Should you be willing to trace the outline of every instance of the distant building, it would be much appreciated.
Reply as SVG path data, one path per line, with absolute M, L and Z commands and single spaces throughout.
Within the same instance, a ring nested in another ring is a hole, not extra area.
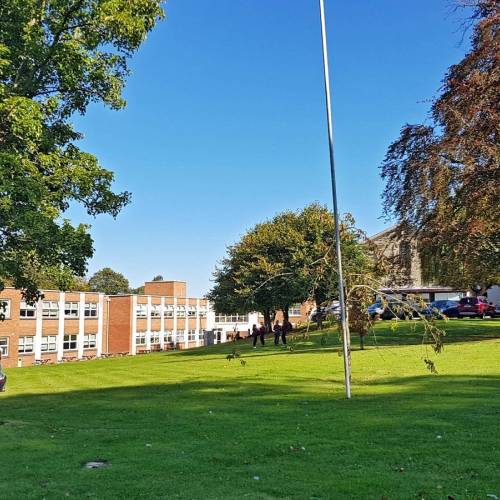
M 390 269 L 380 284 L 379 291 L 387 295 L 402 297 L 412 294 L 418 294 L 426 301 L 443 300 L 457 300 L 466 294 L 466 290 L 454 287 L 450 287 L 425 281 L 423 277 L 420 257 L 418 249 L 418 241 L 414 238 L 405 239 L 398 236 L 396 232 L 396 225 L 367 238 L 375 246 L 376 252 L 375 258 L 379 255 L 386 259 Z
M 203 345 L 205 331 L 211 327 L 208 323 L 209 304 L 206 299 L 186 297 L 186 282 L 172 281 L 146 282 L 144 295 L 129 295 L 107 296 L 97 293 L 79 292 L 43 291 L 43 298 L 33 305 L 26 304 L 19 289 L 7 288 L 0 293 L 0 302 L 4 307 L 5 320 L 0 321 L 0 351 L 2 367 L 11 367 L 89 359 L 112 355 L 132 355 L 156 350 L 183 349 Z
M 0 321 L 0 350 L 2 367 L 11 367 L 58 362 L 102 356 L 107 334 L 105 327 L 107 316 L 105 294 L 77 292 L 43 291 L 44 297 L 32 306 L 23 301 L 21 291 L 11 288 L 6 288 L 0 294 L 0 302 L 4 307 L 5 320 Z

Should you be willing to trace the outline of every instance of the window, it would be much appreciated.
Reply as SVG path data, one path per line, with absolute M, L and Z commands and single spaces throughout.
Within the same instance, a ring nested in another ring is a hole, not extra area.
M 177 317 L 185 317 L 186 315 L 186 310 L 185 306 L 177 306 Z
M 98 317 L 98 303 L 85 303 L 84 313 L 84 317 L 89 318 L 94 318 Z
M 135 344 L 138 345 L 145 345 L 146 343 L 146 334 L 143 332 L 138 332 L 136 335 Z
M 164 341 L 170 343 L 173 341 L 172 338 L 172 331 L 168 330 L 166 330 L 164 336 Z
M 188 317 L 196 317 L 196 306 L 191 305 L 191 306 L 188 307 Z
M 195 341 L 196 339 L 196 330 L 188 330 L 188 340 L 191 341 Z
M 145 304 L 137 304 L 136 309 L 136 317 L 139 318 L 146 318 L 147 316 L 147 305 Z
M 177 330 L 177 333 L 176 338 L 177 342 L 184 342 L 184 330 Z
M 151 344 L 159 344 L 160 342 L 160 333 L 158 332 L 151 332 Z
M 199 315 L 201 319 L 202 318 L 206 317 L 207 312 L 205 307 L 203 306 L 201 306 L 199 311 Z
M 58 318 L 59 309 L 58 304 L 56 301 L 43 301 L 42 306 L 42 316 L 45 318 Z
M 23 318 L 35 318 L 36 316 L 36 306 L 35 304 L 31 305 L 26 303 L 25 301 L 21 301 L 20 306 L 20 317 Z
M 8 357 L 9 338 L 7 337 L 0 337 L 0 353 L 2 357 Z
M 289 307 L 289 316 L 301 316 L 301 305 L 299 304 L 295 304 Z
M 57 350 L 57 337 L 55 336 L 44 336 L 42 337 L 41 346 L 41 351 L 44 352 L 53 352 Z
M 71 334 L 67 335 L 64 335 L 63 344 L 63 350 L 67 351 L 70 350 L 76 350 L 77 348 L 77 335 L 75 334 Z
M 154 318 L 159 318 L 161 315 L 161 305 L 152 305 L 151 308 L 151 317 Z
M 64 313 L 66 318 L 78 318 L 79 314 L 79 303 L 77 302 L 66 302 L 65 305 L 65 309 Z
M 202 329 L 200 329 L 198 335 L 199 340 L 204 340 L 205 331 Z
M 95 349 L 97 346 L 97 334 L 85 334 L 84 337 L 83 345 L 84 349 Z
M 32 353 L 33 351 L 34 341 L 34 337 L 32 336 L 21 336 L 23 337 L 19 337 L 18 346 L 18 352 L 21 353 Z
M 165 305 L 164 313 L 165 317 L 169 318 L 173 318 L 174 314 L 174 306 L 172 305 Z
M 225 315 L 217 314 L 215 318 L 215 322 L 218 323 L 248 323 L 248 315 L 238 314 L 229 315 Z
M 1 299 L 0 302 L 0 320 L 5 319 L 9 319 L 11 316 L 11 303 L 10 299 Z

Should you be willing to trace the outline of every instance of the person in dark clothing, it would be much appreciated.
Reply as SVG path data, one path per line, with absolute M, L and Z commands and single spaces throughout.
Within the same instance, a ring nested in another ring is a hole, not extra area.
M 259 328 L 254 324 L 252 328 L 253 343 L 253 347 L 256 348 L 257 338 L 260 338 L 261 344 L 263 345 L 265 344 L 264 339 L 265 329 L 264 325 Z
M 286 320 L 284 320 L 281 329 L 281 336 L 283 345 L 287 346 L 286 345 L 287 343 L 286 338 L 287 334 L 292 330 L 292 326 L 290 322 Z
M 276 321 L 273 328 L 274 336 L 274 343 L 275 345 L 279 345 L 280 336 L 282 335 L 282 328 L 278 321 Z

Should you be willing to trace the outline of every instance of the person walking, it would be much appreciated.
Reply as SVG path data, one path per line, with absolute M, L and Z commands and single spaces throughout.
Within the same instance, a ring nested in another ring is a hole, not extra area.
M 292 325 L 288 320 L 284 320 L 281 329 L 281 336 L 283 345 L 286 346 L 287 342 L 286 337 L 288 333 L 293 329 Z
M 279 345 L 280 336 L 282 335 L 282 328 L 278 321 L 276 321 L 273 328 L 274 336 L 274 343 L 276 346 Z

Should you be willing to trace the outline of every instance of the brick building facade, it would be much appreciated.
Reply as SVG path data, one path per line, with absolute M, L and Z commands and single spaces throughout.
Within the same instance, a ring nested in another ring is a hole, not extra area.
M 43 298 L 33 305 L 24 302 L 21 291 L 11 288 L 4 289 L 0 294 L 0 302 L 3 306 L 0 311 L 5 317 L 0 323 L 0 350 L 2 366 L 6 368 L 86 359 L 117 354 L 135 354 L 157 350 L 182 349 L 204 345 L 204 334 L 206 330 L 209 305 L 206 299 L 186 297 L 186 283 L 176 281 L 146 282 L 144 295 L 129 295 L 107 296 L 98 293 L 78 292 L 43 291 Z

